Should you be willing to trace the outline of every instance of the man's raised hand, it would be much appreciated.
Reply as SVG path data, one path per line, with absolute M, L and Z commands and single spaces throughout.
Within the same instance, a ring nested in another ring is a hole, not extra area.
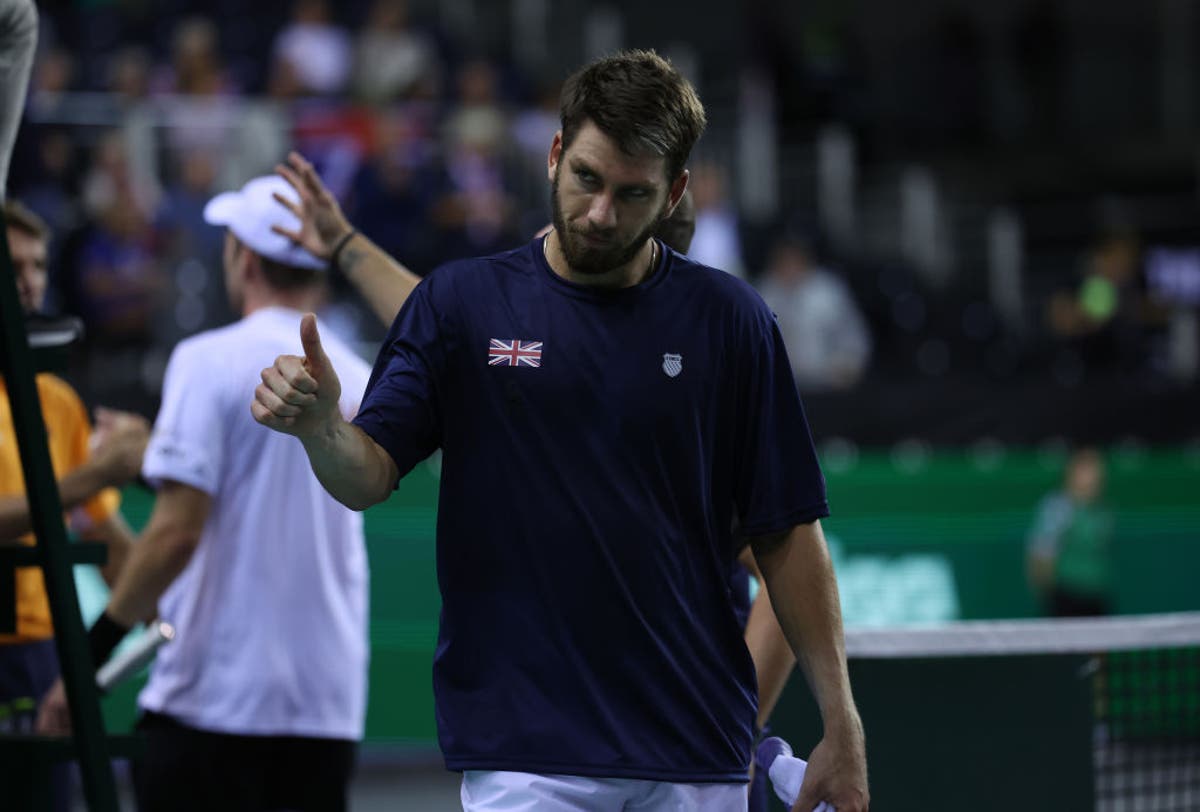
M 344 215 L 335 197 L 324 184 L 311 163 L 296 152 L 288 154 L 287 163 L 276 166 L 276 172 L 290 183 L 299 196 L 299 202 L 295 202 L 279 194 L 274 194 L 275 200 L 294 214 L 300 221 L 299 230 L 290 230 L 277 225 L 271 226 L 274 232 L 288 238 L 318 258 L 329 260 L 339 241 L 352 231 L 352 227 Z
M 251 410 L 256 421 L 269 428 L 304 439 L 315 436 L 340 420 L 338 405 L 341 392 L 340 383 L 331 362 L 322 347 L 315 317 L 311 312 L 303 317 L 300 328 L 304 356 L 284 355 L 278 356 L 273 365 L 262 370 L 262 382 L 256 388 Z

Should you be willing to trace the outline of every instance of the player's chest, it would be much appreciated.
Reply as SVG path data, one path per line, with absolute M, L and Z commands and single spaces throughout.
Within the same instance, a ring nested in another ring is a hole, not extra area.
M 483 396 L 498 396 L 509 401 L 516 397 L 540 410 L 560 406 L 619 410 L 690 410 L 709 401 L 729 377 L 731 349 L 707 323 L 674 311 L 654 311 L 634 306 L 597 308 L 569 307 L 533 308 L 526 312 L 495 314 L 470 327 L 463 349 L 463 364 Z

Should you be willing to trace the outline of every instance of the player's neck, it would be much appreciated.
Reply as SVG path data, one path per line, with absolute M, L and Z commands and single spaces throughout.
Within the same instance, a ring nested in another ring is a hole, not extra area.
M 249 288 L 245 289 L 241 317 L 246 317 L 259 310 L 273 307 L 284 308 L 304 312 L 315 312 L 323 301 L 321 288 L 305 288 L 289 291 L 281 291 L 269 288 Z
M 557 231 L 551 230 L 543 241 L 543 253 L 548 263 L 555 274 L 572 283 L 600 289 L 617 289 L 635 286 L 649 278 L 653 273 L 659 257 L 656 241 L 652 238 L 647 240 L 643 246 L 628 263 L 603 273 L 584 273 L 574 270 L 567 261 L 558 238 Z

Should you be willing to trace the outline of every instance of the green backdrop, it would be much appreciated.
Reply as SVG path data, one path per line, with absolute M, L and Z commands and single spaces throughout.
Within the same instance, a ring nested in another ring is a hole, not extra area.
M 1013 451 L 984 447 L 976 451 L 934 452 L 917 447 L 894 453 L 853 454 L 835 447 L 823 454 L 832 514 L 824 525 L 833 541 L 846 606 L 887 610 L 863 615 L 867 623 L 921 619 L 930 590 L 929 572 L 941 573 L 935 588 L 947 593 L 935 612 L 964 619 L 1022 617 L 1036 615 L 1036 605 L 1024 579 L 1024 537 L 1039 498 L 1058 484 L 1064 459 L 1061 451 Z M 439 608 L 434 551 L 438 467 L 436 457 L 413 470 L 390 501 L 365 514 L 372 575 L 371 622 L 372 655 L 367 737 L 370 744 L 430 747 L 435 735 L 430 675 Z M 1199 450 L 1149 450 L 1130 447 L 1109 452 L 1109 500 L 1117 516 L 1118 611 L 1136 613 L 1200 608 L 1194 573 L 1200 572 L 1200 460 Z M 105 700 L 109 724 L 121 730 L 129 725 L 137 683 L 130 683 Z M 125 511 L 135 527 L 144 523 L 151 497 L 133 488 L 126 493 Z

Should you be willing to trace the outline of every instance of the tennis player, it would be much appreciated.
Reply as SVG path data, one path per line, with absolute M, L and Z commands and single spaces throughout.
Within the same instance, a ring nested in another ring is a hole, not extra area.
M 627 52 L 592 63 L 567 81 L 559 131 L 548 157 L 555 229 L 514 252 L 445 265 L 420 284 L 405 304 L 379 356 L 359 414 L 351 423 L 336 407 L 343 387 L 311 316 L 300 326 L 304 356 L 280 356 L 256 390 L 252 408 L 258 422 L 299 438 L 320 481 L 339 501 L 358 510 L 386 499 L 402 474 L 437 447 L 444 451 L 437 556 L 443 607 L 434 675 L 440 741 L 448 768 L 463 771 L 462 799 L 465 810 L 589 808 L 743 810 L 756 704 L 754 670 L 732 608 L 727 581 L 737 552 L 730 528 L 736 514 L 758 561 L 784 631 L 812 686 L 826 723 L 796 809 L 822 798 L 849 812 L 868 808 L 864 741 L 847 676 L 835 583 L 818 520 L 827 513 L 822 477 L 775 320 L 752 289 L 727 274 L 695 265 L 650 237 L 685 192 L 687 155 L 704 126 L 704 111 L 687 80 L 653 52 Z
M 347 277 L 383 322 L 390 324 L 420 278 L 354 229 L 311 164 L 295 152 L 276 170 L 291 183 L 300 197 L 296 201 L 279 197 L 279 202 L 293 212 L 301 222 L 295 229 L 275 229 L 318 256 L 329 257 L 333 267 Z M 732 569 L 729 587 L 734 610 L 745 635 L 758 678 L 758 706 L 756 724 L 759 737 L 766 734 L 767 722 L 795 666 L 795 657 L 777 621 L 749 546 L 743 547 Z M 688 188 L 670 215 L 660 223 L 654 236 L 681 254 L 687 253 L 695 231 L 695 206 Z M 765 812 L 771 794 L 766 774 L 755 769 L 749 794 L 749 812 Z M 550 223 L 535 236 L 542 237 L 554 227 Z
M 140 810 L 342 810 L 364 720 L 366 692 L 368 575 L 361 516 L 336 503 L 319 485 L 297 443 L 254 425 L 243 395 L 260 381 L 261 360 L 293 347 L 303 311 L 315 308 L 325 292 L 326 264 L 271 229 L 297 225 L 273 196 L 296 196 L 286 181 L 274 175 L 249 181 L 241 190 L 216 196 L 204 209 L 207 222 L 227 228 L 223 265 L 232 306 L 243 314 L 236 324 L 190 337 L 175 348 L 166 373 L 162 403 L 144 465 L 143 475 L 158 486 L 153 512 L 105 611 L 89 633 L 95 663 L 103 663 L 131 625 L 156 613 L 176 629 L 175 641 L 160 650 L 139 700 L 148 745 L 133 774 Z M 346 378 L 345 394 L 333 404 L 344 420 L 354 415 L 370 369 L 345 344 L 330 338 L 326 349 Z

